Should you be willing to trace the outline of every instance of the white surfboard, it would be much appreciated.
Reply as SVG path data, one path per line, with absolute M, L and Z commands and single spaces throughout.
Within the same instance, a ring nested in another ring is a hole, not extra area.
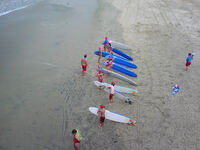
M 120 92 L 127 93 L 135 93 L 133 94 L 138 93 L 138 91 L 132 88 L 126 87 L 119 85 L 115 85 L 114 88 L 115 86 L 115 90 Z M 94 81 L 94 84 L 98 87 L 106 87 L 110 85 L 111 85 L 111 84 L 104 82 Z
M 129 102 L 127 103 L 132 104 L 132 100 L 133 102 L 132 98 L 131 98 L 120 92 L 115 90 L 114 96 L 120 99 L 125 101 L 126 103 Z M 110 93 L 110 89 L 108 88 L 106 87 L 108 86 L 104 86 L 104 91 L 107 91 L 105 92 Z M 97 86 L 96 82 L 93 83 Z
M 113 71 L 112 71 L 102 68 L 103 73 L 105 73 L 111 76 L 119 79 L 127 82 L 135 86 L 137 86 L 136 82 L 120 74 Z
M 122 93 L 115 90 L 114 96 L 115 96 L 122 100 L 125 100 L 125 102 L 129 102 L 129 104 L 132 104 L 132 100 L 133 102 L 132 98 L 131 98 L 127 96 Z M 110 89 L 108 88 L 104 88 L 104 92 L 105 91 L 108 93 L 110 93 Z
M 109 39 L 109 43 L 110 42 L 112 47 L 125 50 L 131 50 L 131 49 L 128 45 L 118 42 L 114 41 L 110 41 Z
M 124 115 L 109 111 L 110 110 L 106 110 L 105 113 L 105 119 L 106 119 L 117 122 L 124 123 L 131 123 L 130 120 L 133 120 L 136 124 L 136 120 L 134 119 L 130 119 L 129 117 L 125 116 Z M 97 116 L 98 116 L 98 112 L 97 114 L 99 108 L 95 107 L 89 107 L 89 111 Z

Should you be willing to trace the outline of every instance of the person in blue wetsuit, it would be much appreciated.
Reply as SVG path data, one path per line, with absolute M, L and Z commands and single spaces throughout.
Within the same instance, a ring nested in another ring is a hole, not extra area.
M 107 45 L 109 42 L 107 37 L 105 37 L 105 41 L 103 43 L 104 47 L 104 51 L 106 51 Z
M 188 53 L 188 56 L 186 60 L 186 71 L 188 71 L 188 68 L 191 64 L 191 62 L 193 58 L 194 54 L 193 55 L 190 53 Z

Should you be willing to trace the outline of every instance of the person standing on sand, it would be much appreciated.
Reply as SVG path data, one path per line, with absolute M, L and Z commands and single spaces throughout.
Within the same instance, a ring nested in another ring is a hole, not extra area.
M 72 131 L 73 137 L 74 146 L 75 150 L 80 150 L 80 142 L 82 138 L 79 131 L 77 129 L 73 129 Z
M 110 105 L 113 101 L 114 92 L 115 88 L 114 89 L 115 82 L 112 82 L 112 84 L 106 87 L 110 89 L 109 102 Z
M 98 113 L 100 116 L 100 123 L 99 128 L 100 128 L 104 125 L 105 115 L 105 108 L 103 104 L 101 104 L 99 110 L 98 109 Z
M 193 55 L 190 53 L 188 53 L 188 56 L 186 60 L 186 69 L 184 70 L 188 71 L 188 68 L 191 64 L 191 60 L 192 61 L 194 55 Z
M 103 82 L 103 73 L 101 69 L 100 69 L 98 73 L 97 74 L 98 80 L 99 82 Z
M 85 53 L 84 58 L 81 59 L 81 63 L 83 71 L 82 72 L 82 76 L 85 76 L 85 72 L 86 72 L 88 66 L 87 55 Z
M 109 54 L 112 50 L 111 43 L 108 42 L 107 47 Z
M 104 51 L 106 51 L 107 46 L 109 42 L 107 37 L 105 37 L 105 41 L 103 43 L 104 47 Z
M 108 68 L 106 69 L 111 70 L 112 68 L 112 64 L 113 62 L 111 57 L 109 57 L 108 60 L 109 60 L 108 64 Z
M 102 51 L 100 47 L 99 48 L 99 53 L 98 64 L 100 63 L 100 59 L 102 58 Z

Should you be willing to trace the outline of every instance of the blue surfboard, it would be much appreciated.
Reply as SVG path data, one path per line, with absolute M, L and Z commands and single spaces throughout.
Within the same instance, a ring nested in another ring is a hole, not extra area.
M 102 53 L 102 57 L 105 57 L 111 55 L 109 52 L 107 52 L 103 51 Z M 129 60 L 124 57 L 114 54 L 113 55 L 114 56 L 128 61 Z M 95 51 L 94 53 L 99 56 L 99 51 Z
M 123 59 L 110 55 L 111 59 L 112 57 L 113 62 L 114 62 L 118 64 L 122 64 L 121 65 L 129 67 L 134 69 L 138 68 L 136 64 L 135 66 L 135 64 Z
M 120 72 L 132 77 L 137 77 L 137 74 L 130 70 L 122 66 L 115 63 L 112 63 L 112 69 L 113 69 Z M 108 65 L 108 61 L 107 61 L 103 63 L 105 64 L 103 65 Z
M 134 59 L 132 57 L 123 52 L 118 49 L 114 48 L 112 48 L 112 51 L 118 54 L 119 55 L 125 57 L 123 58 L 127 58 L 127 59 L 132 61 Z

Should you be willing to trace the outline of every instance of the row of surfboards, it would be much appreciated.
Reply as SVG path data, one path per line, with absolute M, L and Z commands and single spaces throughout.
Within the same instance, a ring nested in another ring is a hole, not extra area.
M 112 69 L 120 72 L 132 77 L 137 77 L 137 74 L 136 74 L 132 71 L 126 68 L 127 67 L 129 67 L 135 69 L 138 67 L 130 61 L 134 59 L 128 55 L 120 50 L 118 49 L 128 50 L 132 49 L 128 46 L 124 44 L 118 42 L 112 41 L 108 41 L 110 42 L 112 47 L 112 51 L 116 53 L 116 54 L 111 55 L 109 52 L 102 52 L 102 56 L 106 58 L 107 60 L 110 56 L 111 57 L 114 63 L 112 65 Z M 119 85 L 115 85 L 115 97 L 117 97 L 122 100 L 131 104 L 133 100 L 129 97 L 124 94 L 124 93 L 128 93 L 135 94 L 139 92 L 137 90 L 132 88 Z M 130 123 L 130 120 L 133 120 L 136 124 L 136 120 L 128 117 L 121 114 L 116 113 L 108 110 L 106 110 L 105 117 L 107 119 L 118 122 L 125 123 Z M 125 76 L 120 74 L 113 71 L 108 70 L 102 67 L 100 68 L 102 71 L 102 72 L 107 74 L 111 76 L 127 82 L 132 85 L 137 86 L 136 82 Z M 94 84 L 99 88 L 105 89 L 104 90 L 105 92 L 110 93 L 110 89 L 107 88 L 108 85 L 110 85 L 109 83 L 94 81 Z M 94 114 L 97 115 L 98 115 L 98 108 L 96 107 L 89 107 L 89 111 Z M 95 51 L 95 55 L 99 55 L 99 51 Z M 108 61 L 105 61 L 104 64 L 107 65 Z
M 124 54 L 123 56 L 121 55 L 121 56 L 116 54 L 112 54 L 111 56 L 111 53 L 103 51 L 102 53 L 102 57 L 105 57 L 107 60 L 110 56 L 111 57 L 113 61 L 112 65 L 112 69 L 116 70 L 117 71 L 132 77 L 137 77 L 137 74 L 130 70 L 131 69 L 125 68 L 127 67 L 131 68 L 136 69 L 138 68 L 137 65 L 136 65 L 128 60 L 134 60 L 132 59 L 127 60 L 129 59 L 127 59 L 124 57 L 125 53 L 122 54 Z M 105 67 L 108 63 L 108 61 L 105 61 L 104 63 Z M 99 51 L 95 51 L 95 54 L 98 55 L 99 55 Z M 117 52 L 121 52 L 117 54 L 120 54 L 123 52 L 117 49 Z M 113 50 L 116 48 L 111 49 Z M 128 56 L 127 53 L 126 56 Z M 116 52 L 115 50 L 114 52 Z M 125 65 L 126 67 L 124 67 Z

